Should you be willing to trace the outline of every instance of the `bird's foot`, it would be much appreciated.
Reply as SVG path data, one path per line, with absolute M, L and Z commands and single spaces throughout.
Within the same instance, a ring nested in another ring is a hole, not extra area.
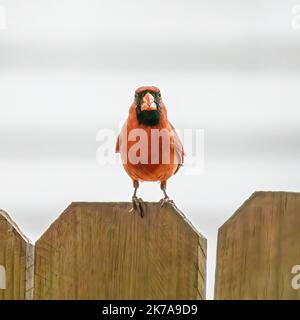
M 164 198 L 160 200 L 160 203 L 161 207 L 166 206 L 164 205 L 169 205 L 174 206 L 175 204 L 173 200 L 169 199 L 168 195 L 167 197 L 166 195 Z
M 137 211 L 143 219 L 144 215 L 143 201 L 142 199 L 135 196 L 133 196 L 132 199 L 132 207 L 130 211 L 130 212 Z

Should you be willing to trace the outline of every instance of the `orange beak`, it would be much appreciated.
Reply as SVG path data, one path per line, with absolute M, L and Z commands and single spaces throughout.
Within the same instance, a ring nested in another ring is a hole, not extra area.
M 146 110 L 148 111 L 153 110 L 157 110 L 157 103 L 156 105 L 155 100 L 152 94 L 148 92 L 149 93 L 146 93 L 142 100 L 141 107 L 141 111 L 145 111 Z

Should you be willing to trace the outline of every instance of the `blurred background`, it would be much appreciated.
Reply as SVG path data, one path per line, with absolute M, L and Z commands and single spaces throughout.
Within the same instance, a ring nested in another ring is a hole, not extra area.
M 217 0 L 190 1 L 97 0 L 0 0 L 2 21 L 5 12 L 5 23 L 0 29 L 0 207 L 8 212 L 21 228 L 33 241 L 37 240 L 53 220 L 73 201 L 127 201 L 131 199 L 132 191 L 131 181 L 119 164 L 99 165 L 96 160 L 96 153 L 100 143 L 96 140 L 97 132 L 103 128 L 118 131 L 120 123 L 125 121 L 136 87 L 143 85 L 154 85 L 160 88 L 172 122 L 178 129 L 204 129 L 204 169 L 201 175 L 187 175 L 183 170 L 169 181 L 169 193 L 177 205 L 208 240 L 208 273 L 207 298 L 213 298 L 217 230 L 255 190 L 275 190 L 300 191 L 299 149 L 300 125 L 299 91 L 300 79 L 300 19 L 297 14 L 300 1 L 280 0 Z M 146 200 L 158 201 L 162 196 L 156 183 L 143 183 L 139 194 Z

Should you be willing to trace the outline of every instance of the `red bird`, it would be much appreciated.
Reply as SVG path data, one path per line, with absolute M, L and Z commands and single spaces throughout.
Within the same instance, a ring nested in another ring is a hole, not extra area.
M 170 201 L 166 191 L 166 184 L 168 179 L 177 172 L 182 165 L 184 160 L 184 152 L 182 144 L 173 126 L 168 120 L 166 108 L 162 100 L 161 94 L 158 88 L 151 86 L 139 87 L 135 92 L 134 101 L 130 107 L 128 117 L 117 140 L 116 148 L 116 152 L 121 154 L 122 162 L 126 172 L 132 178 L 134 189 L 134 193 L 132 199 L 133 209 L 139 211 L 143 218 L 143 214 L 142 199 L 137 198 L 137 190 L 139 186 L 139 182 L 146 181 L 156 181 L 160 182 L 160 187 L 164 194 L 162 201 L 162 205 Z

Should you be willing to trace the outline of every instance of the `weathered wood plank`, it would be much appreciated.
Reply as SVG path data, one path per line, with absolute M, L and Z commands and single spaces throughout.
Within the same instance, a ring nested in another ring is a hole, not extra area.
M 145 217 L 141 218 L 138 214 L 129 213 L 131 203 L 72 203 L 65 211 L 50 227 L 36 243 L 35 250 L 35 288 L 34 295 L 35 299 L 205 299 L 206 269 L 206 239 L 198 233 L 178 210 L 170 206 L 162 208 L 156 203 L 145 203 L 146 210 Z
M 278 192 L 257 192 L 219 229 L 218 238 L 215 292 L 216 299 L 300 299 L 300 290 L 293 289 L 292 284 L 292 267 L 300 264 L 300 193 Z
M 0 300 L 14 299 L 13 300 L 29 299 L 33 296 L 28 293 L 33 291 L 33 284 L 32 282 L 30 289 L 28 284 L 27 286 L 28 295 L 26 293 L 26 287 L 27 277 L 33 277 L 33 269 L 29 270 L 28 267 L 28 259 L 30 258 L 30 254 L 33 250 L 33 247 L 28 239 L 24 235 L 6 212 L 0 210 Z

